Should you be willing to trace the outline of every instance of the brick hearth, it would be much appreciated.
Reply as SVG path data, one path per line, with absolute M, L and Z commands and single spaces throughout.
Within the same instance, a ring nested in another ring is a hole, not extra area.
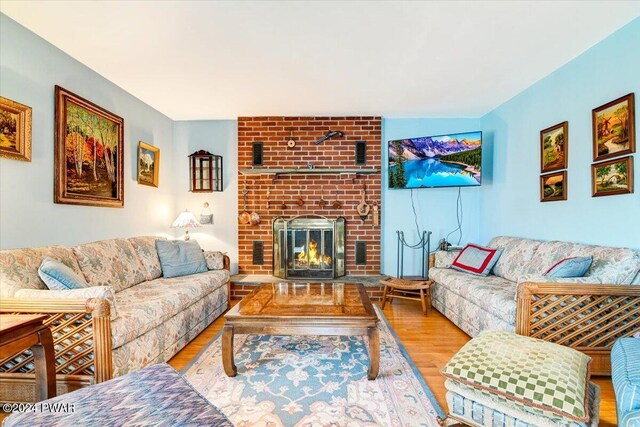
M 378 169 L 378 173 L 367 175 L 345 174 L 281 175 L 273 182 L 274 175 L 244 175 L 239 172 L 239 212 L 243 210 L 242 190 L 245 179 L 249 192 L 247 196 L 247 208 L 258 212 L 262 221 L 258 226 L 239 225 L 239 274 L 272 274 L 272 226 L 274 218 L 280 216 L 287 218 L 300 215 L 318 214 L 331 219 L 341 216 L 346 219 L 346 272 L 352 275 L 374 275 L 380 272 L 380 226 L 374 226 L 372 215 L 362 222 L 355 209 L 360 201 L 362 185 L 366 184 L 366 201 L 372 208 L 376 201 L 381 215 L 381 117 L 240 117 L 238 121 L 238 170 L 254 168 L 306 168 L 309 162 L 317 169 L 323 168 Z M 366 166 L 356 166 L 355 153 L 355 141 L 367 141 Z M 355 265 L 355 241 L 367 242 L 366 265 Z M 263 142 L 263 166 L 252 166 L 252 146 L 255 141 Z M 264 246 L 263 264 L 253 264 L 253 241 L 261 241 Z M 313 142 L 330 130 L 344 132 L 344 137 L 329 140 L 317 145 Z M 322 197 L 331 204 L 336 198 L 343 203 L 341 208 L 321 207 L 318 203 Z M 287 142 L 291 137 L 297 142 L 294 148 L 287 148 Z M 270 190 L 270 208 L 267 208 L 266 192 Z M 299 207 L 296 202 L 301 196 L 305 204 Z M 282 210 L 281 203 L 286 203 L 286 208 Z

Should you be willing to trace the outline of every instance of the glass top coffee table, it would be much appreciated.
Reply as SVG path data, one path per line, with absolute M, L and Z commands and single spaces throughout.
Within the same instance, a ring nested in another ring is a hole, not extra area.
M 368 335 L 370 363 L 368 373 L 368 379 L 373 380 L 378 376 L 379 367 L 380 347 L 379 343 L 378 318 L 363 285 L 347 283 L 273 283 L 260 285 L 225 315 L 226 322 L 222 334 L 222 356 L 225 373 L 232 378 L 237 374 L 233 352 L 233 334 L 282 335 Z

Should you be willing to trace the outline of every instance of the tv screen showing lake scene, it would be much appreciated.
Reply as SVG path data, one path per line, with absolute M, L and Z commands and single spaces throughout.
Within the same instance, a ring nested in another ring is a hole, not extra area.
M 482 131 L 395 140 L 388 142 L 389 172 L 389 187 L 398 189 L 407 188 L 454 187 L 463 186 L 478 186 L 481 182 L 481 155 Z

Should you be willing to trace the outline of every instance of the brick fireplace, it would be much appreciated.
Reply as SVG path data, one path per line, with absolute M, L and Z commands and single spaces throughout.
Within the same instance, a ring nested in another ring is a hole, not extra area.
M 374 275 L 380 273 L 381 157 L 381 117 L 240 117 L 238 121 L 239 212 L 243 211 L 243 190 L 246 182 L 247 210 L 258 212 L 261 221 L 259 225 L 239 224 L 239 274 L 273 275 L 273 228 L 275 219 L 288 221 L 296 217 L 323 218 L 331 222 L 344 217 L 344 275 Z M 370 207 L 370 214 L 363 220 L 355 209 L 362 200 L 363 186 L 366 190 L 365 200 Z M 317 140 L 326 135 L 330 130 L 343 133 L 316 144 Z M 378 225 L 374 224 L 374 205 L 377 205 Z M 317 244 L 327 245 L 323 237 Z M 289 139 L 294 141 L 293 148 L 288 145 Z M 304 248 L 308 251 L 310 244 L 306 241 Z M 301 247 L 292 249 L 299 255 Z

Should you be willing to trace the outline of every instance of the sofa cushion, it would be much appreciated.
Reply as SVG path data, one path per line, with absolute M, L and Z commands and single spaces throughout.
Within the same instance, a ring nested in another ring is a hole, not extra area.
M 496 249 L 486 248 L 471 244 L 467 244 L 458 255 L 451 265 L 453 269 L 475 275 L 487 276 L 499 258 L 502 252 L 502 249 Z
M 38 274 L 38 270 L 44 258 L 49 257 L 61 262 L 78 274 L 83 275 L 72 249 L 60 246 L 50 246 L 46 247 L 17 249 L 0 250 L 0 297 L 12 297 L 17 290 L 22 289 L 46 289 L 45 285 Z
M 41 279 L 49 290 L 63 290 L 87 288 L 90 286 L 85 280 L 81 273 L 77 273 L 63 263 L 49 257 L 45 257 L 38 270 L 38 274 Z
M 165 238 L 152 236 L 142 236 L 128 239 L 133 246 L 146 272 L 146 280 L 152 280 L 162 276 L 162 271 L 155 244 L 156 240 L 166 240 Z
M 497 276 L 491 275 L 485 277 L 472 275 L 454 270 L 448 269 L 433 268 L 429 270 L 430 278 L 449 291 L 454 293 L 501 319 L 509 323 L 514 323 L 516 312 L 516 284 L 503 278 Z
M 636 410 L 640 410 L 640 338 L 621 338 L 616 341 L 611 352 L 612 380 L 616 398 L 616 406 L 619 419 L 627 412 Z
M 503 249 L 503 252 L 494 267 L 492 273 L 515 283 L 521 275 L 528 272 L 530 264 L 538 247 L 543 242 L 536 240 L 503 236 L 494 237 L 489 243 L 487 247 Z
M 593 261 L 589 270 L 585 277 L 589 277 L 601 283 L 616 284 L 630 284 L 640 269 L 640 259 L 635 251 L 627 248 L 619 248 L 589 245 L 568 242 L 550 241 L 539 245 L 534 258 L 530 264 L 527 273 L 542 275 L 555 264 L 564 258 L 591 256 Z
M 156 246 L 162 269 L 163 277 L 169 278 L 202 273 L 208 270 L 206 261 L 203 254 L 202 250 L 197 241 L 186 241 L 174 240 L 172 241 L 157 241 Z
M 207 265 L 208 270 L 217 270 L 224 269 L 224 253 L 217 251 L 205 251 L 204 255 Z
M 167 320 L 205 296 L 226 284 L 230 275 L 227 270 L 217 270 L 194 275 L 171 278 L 161 278 L 141 283 L 117 293 L 116 300 L 119 317 L 112 324 L 112 345 L 114 349 L 123 345 L 142 335 Z
M 476 388 L 500 395 L 525 408 L 529 406 L 552 412 L 569 419 L 582 422 L 589 421 L 588 397 L 590 357 L 574 349 L 556 344 L 503 331 L 485 331 L 465 345 L 442 369 L 443 376 Z
M 112 286 L 118 292 L 144 281 L 146 276 L 145 270 L 132 244 L 127 239 L 113 239 L 84 244 L 73 247 L 78 263 L 88 282 L 93 286 Z
M 556 278 L 572 278 L 583 277 L 589 269 L 593 260 L 591 256 L 585 257 L 573 257 L 565 258 L 558 262 L 545 272 L 545 276 Z

